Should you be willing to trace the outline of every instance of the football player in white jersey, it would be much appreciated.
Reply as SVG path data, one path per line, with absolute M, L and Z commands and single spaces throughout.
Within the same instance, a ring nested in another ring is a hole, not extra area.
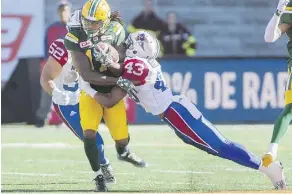
M 65 47 L 62 39 L 57 39 L 50 45 L 49 50 L 49 57 L 42 72 L 40 82 L 42 87 L 48 94 L 52 96 L 54 107 L 58 115 L 62 120 L 75 135 L 82 141 L 83 139 L 83 131 L 81 127 L 80 121 L 79 108 L 79 96 L 80 92 L 79 83 L 79 76 L 72 65 L 70 56 Z M 100 152 L 100 156 L 101 170 L 104 175 L 106 182 L 111 183 L 115 182 L 115 178 L 113 172 L 113 170 L 108 160 L 105 156 L 104 152 L 103 139 L 98 132 L 96 135 L 96 146 Z
M 258 170 L 267 175 L 273 184 L 275 189 L 286 189 L 286 183 L 282 166 L 280 162 L 273 162 L 269 168 L 261 166 L 261 159 L 241 145 L 228 139 L 221 134 L 211 122 L 207 120 L 194 104 L 189 101 L 186 97 L 177 95 L 175 97 L 166 85 L 162 73 L 160 64 L 155 60 L 159 52 L 159 43 L 152 35 L 145 31 L 139 31 L 129 35 L 125 42 L 126 46 L 126 58 L 124 63 L 119 72 L 121 73 L 123 78 L 132 81 L 133 84 L 124 84 L 124 82 L 120 82 L 119 87 L 113 89 L 111 96 L 93 92 L 88 84 L 82 82 L 82 88 L 89 93 L 98 101 L 105 106 L 111 107 L 127 94 L 140 104 L 141 104 L 146 111 L 158 116 L 166 122 L 174 131 L 179 138 L 184 142 L 215 156 L 232 161 L 243 166 Z

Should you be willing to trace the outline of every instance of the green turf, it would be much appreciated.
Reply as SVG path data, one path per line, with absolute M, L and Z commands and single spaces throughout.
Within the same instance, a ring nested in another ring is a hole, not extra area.
M 141 169 L 117 160 L 113 142 L 107 130 L 102 126 L 101 133 L 105 141 L 106 147 L 105 151 L 113 166 L 117 177 L 117 184 L 108 186 L 110 190 L 116 192 L 200 192 L 270 190 L 272 186 L 269 180 L 259 172 L 242 167 L 229 161 L 214 157 L 181 142 L 167 126 L 130 126 L 131 139 L 130 148 L 138 155 L 144 158 L 149 164 L 149 168 Z M 36 193 L 43 192 L 91 192 L 94 187 L 92 180 L 93 176 L 83 150 L 83 144 L 66 128 L 49 127 L 42 129 L 36 129 L 32 127 L 19 125 L 2 126 L 2 191 L 13 192 L 32 192 Z M 229 138 L 243 144 L 260 156 L 266 150 L 271 134 L 272 125 L 219 125 L 218 127 L 223 134 Z M 283 162 L 288 182 L 292 186 L 292 130 L 290 129 L 280 144 L 278 159 Z M 59 147 L 39 147 L 49 143 L 58 143 Z M 26 145 L 33 145 L 36 147 L 24 147 L 17 143 L 26 143 Z

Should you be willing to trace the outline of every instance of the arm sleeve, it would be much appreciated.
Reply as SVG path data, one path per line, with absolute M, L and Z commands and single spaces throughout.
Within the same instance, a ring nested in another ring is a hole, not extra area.
M 51 44 L 48 50 L 48 55 L 52 57 L 62 66 L 63 66 L 67 63 L 68 59 L 68 53 L 66 49 L 62 40 L 61 39 L 57 39 L 52 43 Z
M 278 26 L 280 22 L 280 17 L 274 14 L 270 21 L 269 22 L 266 28 L 264 38 L 266 42 L 273 42 L 277 40 L 281 35 L 281 32 L 279 28 L 278 27 Z M 285 14 L 281 15 L 284 16 L 284 15 Z

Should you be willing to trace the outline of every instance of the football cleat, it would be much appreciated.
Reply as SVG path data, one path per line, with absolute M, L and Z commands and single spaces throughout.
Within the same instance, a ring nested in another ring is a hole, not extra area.
M 119 155 L 118 154 L 118 159 L 122 161 L 125 161 L 130 163 L 137 167 L 141 167 L 142 168 L 147 167 L 147 163 L 142 159 L 137 156 L 135 156 L 137 155 L 131 152 L 128 152 L 125 156 Z
M 115 178 L 113 169 L 111 165 L 110 164 L 110 163 L 106 164 L 101 164 L 101 170 L 104 176 L 106 183 L 116 183 L 116 179 Z
M 273 184 L 275 189 L 278 190 L 283 190 L 287 189 L 287 186 L 283 169 L 281 162 L 275 161 L 276 162 L 272 162 L 268 168 L 264 167 L 262 167 L 262 172 L 264 172 L 269 178 Z
M 266 152 L 262 158 L 262 165 L 265 167 L 269 167 L 274 160 L 275 160 L 275 156 L 270 152 L 267 153 Z
M 106 184 L 104 176 L 101 174 L 100 175 L 96 175 L 98 176 L 94 179 L 96 185 L 95 192 L 107 192 L 108 190 L 106 186 Z

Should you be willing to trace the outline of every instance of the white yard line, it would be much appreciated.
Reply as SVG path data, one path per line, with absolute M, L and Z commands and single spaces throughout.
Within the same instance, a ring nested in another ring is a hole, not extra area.
M 158 170 L 151 170 L 151 172 L 158 172 L 165 173 L 180 174 L 214 174 L 214 172 L 199 171 L 195 171 L 181 170 L 162 170 L 156 169 Z
M 68 149 L 83 148 L 83 145 L 73 145 L 65 143 L 55 142 L 51 142 L 53 143 L 2 143 L 1 146 L 3 148 L 27 148 L 46 149 Z M 178 144 L 151 144 L 143 143 L 141 144 L 131 144 L 131 147 L 146 147 L 144 148 L 152 147 L 156 148 L 157 147 L 161 148 L 166 147 L 172 148 L 183 147 L 188 147 L 188 145 L 182 143 Z M 111 145 L 106 145 L 103 147 L 108 148 L 115 148 L 115 145 L 113 144 L 109 144 Z
M 28 173 L 14 172 L 2 172 L 2 174 L 7 175 L 13 175 L 28 176 L 62 176 L 59 174 L 53 174 L 39 173 Z
M 1 147 L 4 148 L 46 148 L 44 149 L 50 148 L 48 149 L 55 148 L 66 148 L 64 149 L 71 148 L 80 148 L 84 146 L 78 145 L 72 145 L 64 143 L 54 142 L 56 143 L 5 143 L 1 144 Z
M 61 163 L 59 162 L 66 163 L 88 163 L 88 161 L 84 160 L 58 160 L 42 159 L 27 159 L 29 160 L 25 160 L 23 161 L 29 163 L 32 162 L 49 163 Z
M 223 169 L 226 171 L 239 172 L 254 172 L 254 170 L 247 168 L 243 168 L 245 167 L 241 168 L 227 168 Z

